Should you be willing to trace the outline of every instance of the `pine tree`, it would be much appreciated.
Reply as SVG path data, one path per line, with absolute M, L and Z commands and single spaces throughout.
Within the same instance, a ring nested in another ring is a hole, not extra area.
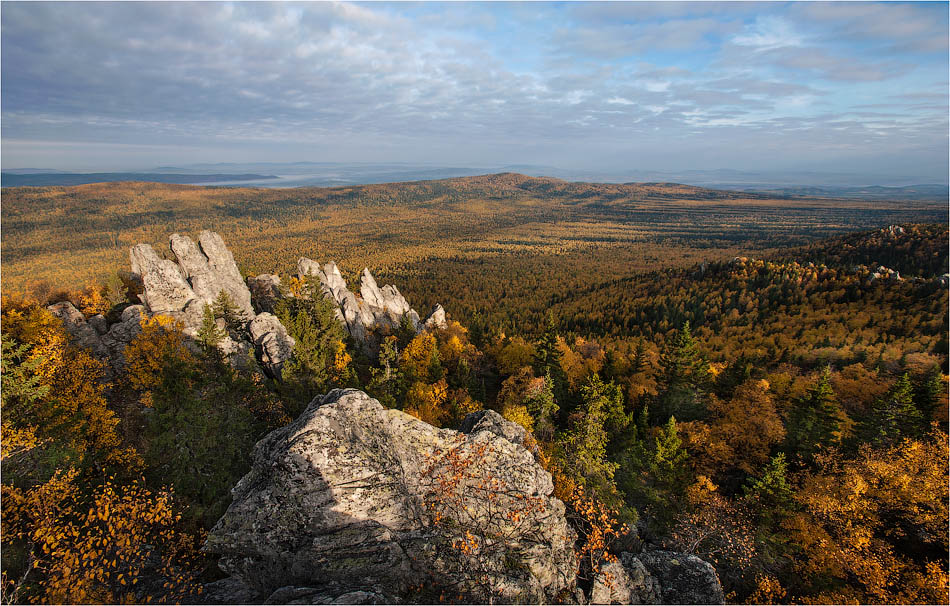
M 609 438 L 605 425 L 607 420 L 607 399 L 593 389 L 586 389 L 577 415 L 572 415 L 572 423 L 570 429 L 560 438 L 560 447 L 564 459 L 568 464 L 564 467 L 573 471 L 576 480 L 583 483 L 588 492 L 612 507 L 620 506 L 620 501 L 614 478 L 618 465 L 607 460 L 606 448 Z
M 335 317 L 335 305 L 324 297 L 317 297 L 312 299 L 298 298 L 281 299 L 275 306 L 275 314 L 295 341 L 293 360 L 286 362 L 282 370 L 282 389 L 303 407 L 318 393 L 325 393 L 332 385 L 334 376 L 340 374 L 334 371 L 339 342 L 345 342 L 344 330 Z
M 759 478 L 751 479 L 745 489 L 746 497 L 755 502 L 760 512 L 785 509 L 791 504 L 792 490 L 787 478 L 788 466 L 785 454 L 780 452 L 771 458 Z
M 581 389 L 581 395 L 585 402 L 595 399 L 601 400 L 599 406 L 604 412 L 606 427 L 613 433 L 618 433 L 626 429 L 632 421 L 632 415 L 625 414 L 624 400 L 622 391 L 615 383 L 611 382 L 604 383 L 595 372 Z
M 236 305 L 230 296 L 226 291 L 221 290 L 212 304 L 213 313 L 215 318 L 221 318 L 226 322 L 227 330 L 240 334 L 246 333 L 245 321 Z
M 642 371 L 647 367 L 646 350 L 643 338 L 642 336 L 638 338 L 635 350 L 631 369 L 634 374 Z
M 660 391 L 653 409 L 653 424 L 658 425 L 666 423 L 670 417 L 675 416 L 685 422 L 704 418 L 706 414 L 706 400 L 709 384 L 709 371 L 708 364 L 702 356 L 691 334 L 688 320 L 674 337 L 661 356 L 660 361 Z
M 559 410 L 553 390 L 550 375 L 545 375 L 542 379 L 543 383 L 540 390 L 535 394 L 525 400 L 525 406 L 535 421 L 535 433 L 542 441 L 552 438 L 555 430 L 554 420 Z
M 830 366 L 825 368 L 817 381 L 800 400 L 796 402 L 790 414 L 787 430 L 785 451 L 791 456 L 799 455 L 804 462 L 812 462 L 816 453 L 824 447 L 833 446 L 839 444 L 841 427 L 846 418 L 837 401 L 830 382 Z

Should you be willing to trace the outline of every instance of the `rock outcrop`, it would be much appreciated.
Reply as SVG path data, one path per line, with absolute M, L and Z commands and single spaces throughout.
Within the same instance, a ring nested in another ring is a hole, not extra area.
M 188 236 L 173 234 L 170 238 L 170 247 L 178 262 L 160 259 L 152 247 L 146 244 L 135 245 L 131 252 L 133 275 L 139 276 L 145 290 L 140 297 L 145 304 L 147 315 L 164 314 L 181 321 L 187 336 L 194 337 L 202 324 L 204 307 L 213 303 L 221 293 L 227 294 L 235 308 L 237 320 L 243 324 L 238 331 L 229 333 L 218 347 L 237 367 L 245 367 L 250 352 L 257 350 L 262 367 L 271 375 L 278 378 L 281 367 L 292 356 L 293 340 L 277 318 L 269 313 L 256 314 L 252 302 L 251 291 L 242 278 L 234 259 L 220 235 L 206 230 L 199 235 L 197 246 Z M 269 284 L 269 295 L 279 294 L 279 280 L 258 279 L 256 285 Z
M 247 282 L 251 295 L 253 307 L 261 312 L 266 312 L 273 313 L 275 304 L 281 297 L 281 281 L 279 276 L 272 274 L 262 274 L 257 276 L 248 278 Z
M 263 312 L 255 317 L 248 326 L 251 337 L 261 362 L 273 377 L 279 376 L 284 363 L 291 358 L 295 342 L 277 317 L 267 312 Z
M 62 320 L 64 327 L 69 334 L 73 343 L 80 347 L 88 349 L 98 358 L 107 358 L 109 354 L 108 350 L 102 342 L 100 333 L 86 321 L 85 317 L 69 300 L 46 307 L 52 314 Z
M 602 565 L 600 573 L 594 581 L 591 592 L 590 603 L 595 604 L 663 604 L 661 587 L 657 580 L 637 557 L 631 553 L 621 553 L 617 561 L 610 562 Z
M 187 236 L 173 234 L 170 238 L 170 247 L 179 262 L 161 259 L 149 244 L 138 244 L 131 249 L 132 273 L 141 279 L 144 289 L 141 299 L 151 314 L 165 314 L 180 320 L 185 326 L 185 333 L 193 336 L 200 326 L 204 305 L 213 303 L 221 293 L 226 293 L 230 298 L 240 317 L 249 322 L 256 315 L 251 304 L 251 293 L 241 276 L 233 257 L 218 234 L 206 230 L 200 233 L 198 246 Z
M 431 316 L 423 323 L 419 315 L 394 285 L 379 286 L 367 267 L 361 274 L 359 296 L 350 291 L 336 264 L 332 262 L 322 265 L 310 259 L 302 258 L 298 261 L 298 274 L 302 277 L 318 278 L 323 294 L 336 304 L 338 318 L 351 336 L 358 342 L 374 346 L 379 337 L 390 333 L 407 320 L 415 330 L 428 330 L 446 327 L 445 311 L 440 305 L 436 305 Z
M 645 568 L 658 582 L 661 589 L 661 604 L 724 604 L 724 596 L 718 576 L 712 565 L 696 556 L 666 551 L 650 551 L 639 554 L 637 558 Z
M 294 423 L 270 434 L 256 445 L 251 470 L 232 491 L 233 503 L 208 536 L 206 550 L 221 556 L 219 565 L 262 599 L 288 587 L 300 594 L 338 596 L 360 592 L 359 597 L 383 596 L 384 600 L 407 599 L 420 587 L 449 586 L 477 601 L 551 601 L 559 591 L 572 588 L 575 573 L 574 536 L 564 517 L 564 504 L 554 497 L 551 477 L 525 448 L 473 422 L 469 434 L 437 429 L 400 411 L 387 409 L 359 390 L 336 390 L 314 401 Z

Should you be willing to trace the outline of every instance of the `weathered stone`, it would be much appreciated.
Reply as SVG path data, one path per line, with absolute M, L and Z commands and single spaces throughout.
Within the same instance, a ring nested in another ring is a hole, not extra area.
M 249 332 L 258 352 L 260 360 L 265 369 L 272 377 L 279 378 L 284 363 L 291 358 L 295 342 L 277 317 L 269 313 L 264 312 L 256 316 L 248 325 Z
M 602 564 L 601 569 L 592 586 L 590 601 L 593 604 L 661 604 L 661 591 L 659 583 L 646 569 L 641 561 L 631 553 L 623 553 L 618 560 Z
M 130 253 L 132 273 L 141 278 L 144 288 L 144 292 L 140 297 L 151 313 L 174 312 L 183 310 L 188 302 L 196 298 L 195 293 L 183 276 L 178 265 L 172 261 L 159 258 L 157 254 L 149 244 L 139 244 L 132 247 Z
M 494 410 L 482 410 L 468 414 L 462 421 L 458 431 L 464 434 L 473 434 L 485 431 L 492 433 L 501 437 L 516 445 L 524 446 L 527 433 L 522 426 L 507 420 Z
M 218 234 L 205 230 L 199 236 L 200 249 L 189 237 L 175 234 L 170 237 L 170 247 L 175 254 L 182 272 L 194 291 L 196 297 L 205 303 L 211 304 L 223 292 L 228 294 L 240 314 L 247 318 L 253 317 L 250 292 L 241 275 L 231 253 L 226 247 L 222 239 Z
M 109 329 L 109 323 L 104 314 L 98 314 L 87 319 L 87 323 L 100 335 L 107 333 Z
M 208 604 L 256 604 L 262 601 L 259 595 L 238 578 L 234 577 L 230 577 L 210 583 L 204 584 L 202 594 L 202 602 Z
M 572 549 L 574 537 L 564 518 L 564 505 L 554 497 L 551 478 L 526 449 L 486 429 L 466 434 L 435 428 L 400 411 L 387 409 L 359 390 L 335 390 L 322 398 L 317 397 L 295 422 L 266 436 L 255 447 L 252 469 L 232 491 L 233 503 L 208 536 L 206 550 L 220 555 L 220 567 L 264 595 L 285 587 L 321 588 L 329 584 L 351 591 L 366 591 L 391 597 L 406 596 L 411 585 L 442 582 L 449 577 L 472 595 L 504 601 L 551 600 L 560 590 L 573 588 L 576 557 Z M 506 537 L 504 552 L 480 559 L 451 547 L 467 529 L 491 525 Z M 439 480 L 454 478 L 451 452 L 463 461 L 477 456 L 458 488 L 459 509 L 438 504 Z M 494 595 L 490 597 L 473 579 L 484 574 L 490 579 Z M 492 500 L 479 492 L 478 486 L 492 486 Z M 506 511 L 520 514 L 506 517 L 497 513 Z M 434 511 L 443 516 L 437 524 Z M 487 507 L 496 512 L 490 519 Z
M 46 307 L 50 312 L 61 320 L 66 331 L 70 336 L 70 340 L 77 346 L 88 350 L 95 356 L 100 358 L 107 357 L 109 352 L 102 342 L 99 333 L 91 326 L 87 322 L 84 315 L 69 301 L 64 301 Z
M 147 317 L 144 305 L 131 305 L 122 310 L 120 321 L 110 326 L 108 332 L 101 336 L 101 341 L 107 349 L 110 366 L 117 371 L 121 370 L 125 365 L 124 350 L 140 331 L 142 318 Z
M 298 271 L 301 276 L 313 276 L 319 279 L 323 293 L 335 303 L 339 311 L 338 318 L 353 338 L 359 342 L 368 344 L 371 334 L 376 341 L 383 335 L 390 334 L 407 319 L 415 331 L 420 329 L 420 318 L 396 287 L 391 285 L 379 287 L 368 268 L 364 268 L 361 276 L 360 297 L 358 298 L 349 290 L 337 266 L 331 262 L 322 267 L 311 259 L 301 258 L 298 262 Z
M 429 317 L 425 321 L 423 325 L 423 330 L 442 329 L 446 328 L 447 324 L 446 314 L 444 309 L 440 304 L 436 304 L 433 309 Z
M 209 268 L 223 291 L 229 294 L 233 302 L 240 312 L 247 318 L 252 318 L 254 314 L 249 290 L 239 270 L 232 254 L 225 244 L 220 235 L 212 231 L 204 230 L 199 235 L 199 245 L 203 254 L 207 257 Z
M 665 551 L 651 551 L 642 553 L 637 557 L 648 572 L 659 582 L 662 592 L 661 604 L 724 604 L 724 596 L 718 576 L 712 565 L 695 556 Z
M 273 313 L 274 307 L 281 296 L 281 281 L 278 275 L 270 274 L 262 274 L 255 277 L 248 277 L 247 282 L 251 295 L 252 304 L 257 311 Z
M 383 308 L 384 306 L 381 292 L 374 278 L 368 268 L 364 268 L 361 278 L 361 287 L 360 291 L 364 302 L 370 306 Z

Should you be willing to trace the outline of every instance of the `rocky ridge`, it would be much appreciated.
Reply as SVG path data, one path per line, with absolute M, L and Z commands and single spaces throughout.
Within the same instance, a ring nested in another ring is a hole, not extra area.
M 446 317 L 441 305 L 436 305 L 426 322 L 420 322 L 420 317 L 394 285 L 378 286 L 368 268 L 364 268 L 361 274 L 359 296 L 350 291 L 336 264 L 332 262 L 322 265 L 308 258 L 301 258 L 298 262 L 298 274 L 301 278 L 312 277 L 318 279 L 323 294 L 337 305 L 337 316 L 350 335 L 360 343 L 374 345 L 380 333 L 386 334 L 399 327 L 403 321 L 408 321 L 414 330 L 446 327 Z
M 293 295 L 283 289 L 278 275 L 266 274 L 243 279 L 232 254 L 218 233 L 205 230 L 200 233 L 197 244 L 188 237 L 178 234 L 170 235 L 170 248 L 177 260 L 163 259 L 149 244 L 137 244 L 130 249 L 132 276 L 142 285 L 141 304 L 126 307 L 119 318 L 98 315 L 88 319 L 68 301 L 52 305 L 47 308 L 60 319 L 76 344 L 92 351 L 94 355 L 109 362 L 110 377 L 124 366 L 124 349 L 139 332 L 141 319 L 162 315 L 181 321 L 184 335 L 193 340 L 201 327 L 204 308 L 225 292 L 234 306 L 239 326 L 228 326 L 219 318 L 218 324 L 227 334 L 218 346 L 234 366 L 247 369 L 257 363 L 270 377 L 279 378 L 283 364 L 292 357 L 294 340 L 272 311 L 279 298 Z M 380 335 L 387 334 L 407 320 L 415 330 L 426 330 L 446 326 L 445 312 L 438 304 L 424 323 L 395 286 L 378 286 L 368 269 L 363 270 L 359 295 L 350 292 L 336 265 L 331 262 L 322 267 L 310 259 L 301 258 L 298 264 L 299 278 L 314 277 L 318 279 L 322 293 L 337 305 L 337 318 L 352 337 L 369 349 L 374 348 Z
M 697 557 L 665 552 L 621 553 L 618 561 L 607 565 L 587 593 L 578 588 L 574 532 L 566 521 L 564 504 L 553 495 L 552 479 L 524 444 L 524 430 L 491 410 L 471 414 L 459 432 L 433 427 L 398 410 L 388 409 L 361 391 L 346 388 L 315 399 L 295 422 L 266 436 L 255 447 L 251 471 L 232 489 L 233 502 L 209 535 L 204 549 L 221 557 L 218 564 L 230 577 L 206 586 L 206 596 L 215 603 L 388 603 L 427 602 L 444 593 L 468 602 L 681 603 L 722 603 L 722 592 L 714 569 Z

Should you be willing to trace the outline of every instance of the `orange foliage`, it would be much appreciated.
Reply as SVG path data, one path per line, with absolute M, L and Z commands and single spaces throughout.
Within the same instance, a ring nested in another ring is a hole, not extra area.
M 442 405 L 446 400 L 448 393 L 448 387 L 444 378 L 439 381 L 430 385 L 418 381 L 412 384 L 407 393 L 406 397 L 405 412 L 429 424 L 439 427 L 447 416 L 448 412 Z
M 865 445 L 855 460 L 843 462 L 820 458 L 820 471 L 807 477 L 796 497 L 803 509 L 783 524 L 804 555 L 797 568 L 807 578 L 822 579 L 833 587 L 806 599 L 813 602 L 914 603 L 947 603 L 948 579 L 946 570 L 934 561 L 918 564 L 895 552 L 894 542 L 907 540 L 922 541 L 930 545 L 934 553 L 946 554 L 948 547 L 948 507 L 947 498 L 948 448 L 947 435 L 935 427 L 928 440 L 908 440 L 890 448 L 874 450 Z
M 24 491 L 3 484 L 3 534 L 5 543 L 19 541 L 27 545 L 28 569 L 17 584 L 4 587 L 4 594 L 15 599 L 26 597 L 37 603 L 139 603 L 156 600 L 171 602 L 192 601 L 200 591 L 193 568 L 197 556 L 194 539 L 177 531 L 180 515 L 174 511 L 170 492 L 153 493 L 139 483 L 119 487 L 110 481 L 96 488 L 90 500 L 84 500 L 77 484 L 77 471 L 58 472 L 47 483 Z M 161 594 L 149 596 L 139 584 L 146 575 L 163 581 Z M 36 593 L 32 593 L 27 583 L 31 574 L 44 577 Z
M 194 357 L 186 347 L 184 337 L 181 332 L 183 327 L 182 323 L 166 316 L 157 315 L 150 318 L 141 320 L 141 331 L 125 349 L 128 381 L 132 388 L 142 392 L 148 391 L 156 387 L 161 380 L 162 371 L 168 360 L 175 359 L 193 361 Z

